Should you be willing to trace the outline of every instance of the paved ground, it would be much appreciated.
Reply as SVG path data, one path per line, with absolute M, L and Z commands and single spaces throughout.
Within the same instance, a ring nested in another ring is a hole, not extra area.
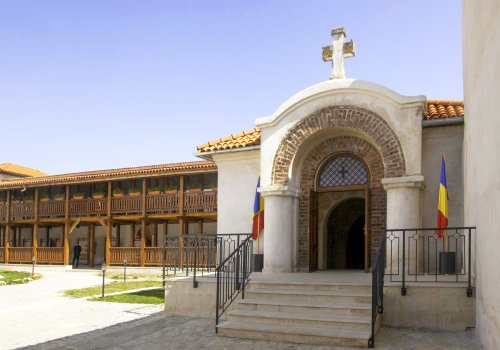
M 36 344 L 83 332 L 87 332 L 144 317 L 161 310 L 161 306 L 92 302 L 81 299 L 76 299 L 64 297 L 61 292 L 67 289 L 79 288 L 101 284 L 102 278 L 97 275 L 99 271 L 81 271 L 77 272 L 47 271 L 39 270 L 43 275 L 42 279 L 22 285 L 12 285 L 0 287 L 0 349 L 9 349 Z
M 184 317 L 168 317 L 160 313 L 137 320 L 95 331 L 53 341 L 27 348 L 31 350 L 36 350 L 109 349 L 113 350 L 126 349 L 142 349 L 146 350 L 165 349 L 211 349 L 215 350 L 232 349 L 253 350 L 257 349 L 268 350 L 274 349 L 283 350 L 324 350 L 333 348 L 325 347 L 251 340 L 234 338 L 224 338 L 216 336 L 214 332 L 214 320 Z M 455 349 L 470 349 L 477 350 L 482 349 L 475 338 L 473 332 L 430 332 L 389 328 L 383 328 L 376 338 L 376 349 L 398 350 L 409 349 L 427 350 L 436 349 L 442 350 Z M 347 348 L 336 347 L 338 350 Z
M 4 286 L 0 288 L 0 349 L 10 349 L 22 347 L 39 350 L 50 349 L 64 350 L 77 349 L 212 349 L 216 350 L 229 349 L 241 349 L 245 350 L 268 349 L 324 350 L 332 348 L 218 337 L 214 334 L 214 320 L 184 317 L 168 317 L 160 312 L 162 306 L 92 302 L 80 299 L 73 299 L 62 296 L 63 290 L 100 284 L 101 280 L 96 271 L 65 272 L 61 271 L 41 271 L 45 277 L 40 280 L 24 285 Z M 467 349 L 480 350 L 481 348 L 473 332 L 434 332 L 388 328 L 383 328 L 376 339 L 376 349 L 416 349 L 420 350 L 441 349 Z

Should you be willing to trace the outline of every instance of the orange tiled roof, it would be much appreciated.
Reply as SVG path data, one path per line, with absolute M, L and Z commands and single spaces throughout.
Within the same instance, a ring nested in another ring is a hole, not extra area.
M 0 188 L 8 188 L 21 185 L 32 185 L 56 183 L 70 183 L 86 181 L 103 180 L 107 180 L 115 178 L 121 178 L 128 176 L 163 174 L 173 174 L 186 171 L 207 170 L 217 169 L 215 163 L 208 161 L 194 161 L 190 162 L 186 162 L 136 167 L 90 171 L 55 175 L 34 177 L 21 179 L 7 180 L 0 183 Z
M 260 130 L 256 128 L 250 130 L 231 135 L 202 145 L 197 146 L 198 153 L 202 153 L 218 151 L 243 148 L 260 145 Z M 427 110 L 424 117 L 425 120 L 434 119 L 440 119 L 460 117 L 464 116 L 464 101 L 444 100 L 427 100 Z
M 460 117 L 464 117 L 464 101 L 444 100 L 427 100 L 427 110 L 424 118 L 425 120 L 434 119 L 442 119 Z
M 27 177 L 43 176 L 48 175 L 38 170 L 13 164 L 11 163 L 3 163 L 1 164 L 0 165 L 0 172 L 3 172 L 15 175 Z
M 245 131 L 212 141 L 202 145 L 196 146 L 199 153 L 234 149 L 243 148 L 260 145 L 260 130 L 257 128 L 253 128 L 253 129 Z

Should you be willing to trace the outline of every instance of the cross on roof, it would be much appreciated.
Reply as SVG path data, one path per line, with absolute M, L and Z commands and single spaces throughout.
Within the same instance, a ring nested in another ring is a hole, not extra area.
M 332 39 L 332 46 L 326 46 L 322 48 L 322 58 L 324 62 L 331 61 L 332 63 L 332 70 L 330 75 L 330 79 L 345 79 L 344 63 L 344 59 L 346 58 L 355 56 L 355 46 L 353 41 L 345 42 L 346 37 L 346 33 L 343 27 L 339 28 L 336 28 L 331 31 Z

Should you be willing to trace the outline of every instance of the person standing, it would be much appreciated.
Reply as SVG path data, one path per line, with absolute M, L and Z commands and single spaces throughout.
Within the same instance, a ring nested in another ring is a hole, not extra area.
M 77 240 L 77 242 L 73 249 L 73 254 L 72 267 L 75 268 L 78 268 L 79 261 L 82 248 L 79 243 L 79 240 Z M 76 267 L 75 266 L 75 261 L 76 263 Z

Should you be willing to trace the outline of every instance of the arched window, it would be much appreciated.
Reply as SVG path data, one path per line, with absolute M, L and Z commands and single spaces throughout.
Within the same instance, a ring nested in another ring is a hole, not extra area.
M 322 168 L 318 181 L 318 185 L 320 188 L 341 186 L 358 185 L 363 185 L 368 183 L 368 172 L 363 162 L 357 158 L 350 156 L 338 156 L 328 161 Z

